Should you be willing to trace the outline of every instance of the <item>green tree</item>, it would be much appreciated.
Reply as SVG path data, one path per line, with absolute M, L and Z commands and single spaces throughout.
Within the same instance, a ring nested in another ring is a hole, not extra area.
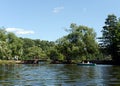
M 13 33 L 9 32 L 7 35 L 7 40 L 8 46 L 11 51 L 11 57 L 12 55 L 11 60 L 13 57 L 13 60 L 16 56 L 18 59 L 21 59 L 21 57 L 23 54 L 23 41 L 19 38 Z
M 8 32 L 3 28 L 4 29 L 0 29 L 0 50 L 1 56 L 0 54 L 1 59 L 12 59 L 16 56 L 20 58 L 22 55 L 22 41 L 14 34 L 10 32 Z
M 0 28 L 0 41 L 6 41 L 7 36 L 6 35 L 7 32 L 6 31 L 4 28 Z
M 33 40 L 29 38 L 21 38 L 22 42 L 23 40 L 23 45 L 24 49 L 35 46 L 35 44 L 34 40 Z
M 41 49 L 47 53 L 51 46 L 52 47 L 55 45 L 54 42 L 50 42 L 45 40 L 41 40 L 37 39 L 38 40 L 34 40 L 35 46 L 39 46 Z
M 5 60 L 11 59 L 11 50 L 8 48 L 8 44 L 5 42 L 4 41 L 0 41 L 0 59 Z
M 47 56 L 46 55 L 42 50 L 41 48 L 37 46 L 35 46 L 27 48 L 26 53 L 26 59 L 30 60 L 31 59 L 43 59 Z
M 62 38 L 58 40 L 57 41 L 58 46 L 59 44 L 58 51 L 59 49 L 61 53 L 65 56 L 65 60 L 69 60 L 67 61 L 74 59 L 86 59 L 88 60 L 95 59 L 95 58 L 98 53 L 98 45 L 96 41 L 95 40 L 96 35 L 92 28 L 89 28 L 85 26 L 77 26 L 77 25 L 73 23 L 70 27 L 72 29 L 68 29 L 66 30 L 70 33 L 66 36 L 65 36 Z
M 48 57 L 49 56 L 51 60 L 56 61 L 60 60 L 64 60 L 64 55 L 59 52 L 59 49 L 58 51 L 56 47 L 51 47 L 49 51 Z
M 33 40 L 29 38 L 20 38 L 23 42 L 23 52 L 22 59 L 25 59 L 28 53 L 28 48 L 35 46 L 35 44 Z
M 112 15 L 108 15 L 107 19 L 106 17 L 105 26 L 103 28 L 102 33 L 102 37 L 100 38 L 101 44 L 100 43 L 101 48 L 105 50 L 106 54 L 111 55 L 113 60 L 116 61 L 120 61 L 120 20 L 118 19 L 117 18 L 113 13 Z
M 8 46 L 7 39 L 7 33 L 5 29 L 6 28 L 0 28 L 0 59 L 3 59 L 1 60 L 6 59 L 10 59 L 11 57 L 11 51 Z

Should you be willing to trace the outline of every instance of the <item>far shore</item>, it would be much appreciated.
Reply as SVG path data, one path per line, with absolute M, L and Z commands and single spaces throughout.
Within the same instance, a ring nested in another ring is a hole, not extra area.
M 39 62 L 35 63 L 33 62 L 35 61 L 37 60 L 30 61 L 32 60 L 22 60 L 24 61 L 20 60 L 0 60 L 0 64 L 39 64 Z M 120 65 L 120 62 L 119 64 L 115 62 L 114 62 L 111 60 L 93 60 L 88 62 L 93 63 L 106 65 Z M 51 62 L 49 61 L 50 64 L 76 64 L 78 62 L 68 62 L 62 61 L 64 62 L 59 61 L 55 61 Z M 46 59 L 46 61 L 47 61 L 47 60 Z

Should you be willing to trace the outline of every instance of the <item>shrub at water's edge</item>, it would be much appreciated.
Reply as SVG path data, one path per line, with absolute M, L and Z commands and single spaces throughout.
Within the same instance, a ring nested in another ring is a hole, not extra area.
M 21 61 L 9 60 L 0 60 L 0 64 L 16 64 L 21 63 Z

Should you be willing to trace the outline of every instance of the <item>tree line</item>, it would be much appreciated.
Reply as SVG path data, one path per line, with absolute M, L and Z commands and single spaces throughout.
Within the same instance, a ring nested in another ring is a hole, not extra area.
M 99 37 L 100 42 L 99 45 L 102 52 L 105 56 L 110 56 L 114 62 L 119 63 L 120 65 L 120 18 L 116 18 L 118 17 L 113 14 L 110 15 L 109 14 L 105 21 L 105 25 L 103 27 L 102 33 L 102 37 Z
M 55 41 L 50 41 L 37 39 L 33 39 L 27 38 L 17 37 L 14 33 L 5 31 L 5 28 L 1 28 L 0 31 L 0 59 L 2 60 L 6 60 L 17 59 L 21 60 L 40 59 L 49 59 L 54 61 L 58 60 L 69 61 L 74 60 L 78 61 L 87 60 L 103 60 L 108 59 L 106 60 L 111 60 L 111 59 L 115 61 L 120 62 L 120 23 L 120 19 L 118 18 L 113 14 L 110 15 L 109 14 L 105 21 L 105 25 L 103 26 L 102 33 L 102 37 L 100 37 L 98 38 L 99 42 L 96 41 L 96 34 L 94 31 L 94 29 L 86 26 L 81 25 L 77 25 L 74 23 L 73 22 L 70 26 L 70 29 L 68 29 L 64 30 L 68 32 L 68 34 L 67 35 L 60 38 Z

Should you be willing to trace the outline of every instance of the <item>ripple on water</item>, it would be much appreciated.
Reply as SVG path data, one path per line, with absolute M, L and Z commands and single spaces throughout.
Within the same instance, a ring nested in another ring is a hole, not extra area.
M 103 65 L 98 65 L 93 67 L 89 67 L 73 65 L 53 64 L 40 64 L 36 65 L 30 64 L 29 65 L 19 64 L 20 65 L 5 66 L 1 66 L 0 69 L 0 86 L 120 86 L 120 75 L 119 70 L 120 72 L 120 67 Z

